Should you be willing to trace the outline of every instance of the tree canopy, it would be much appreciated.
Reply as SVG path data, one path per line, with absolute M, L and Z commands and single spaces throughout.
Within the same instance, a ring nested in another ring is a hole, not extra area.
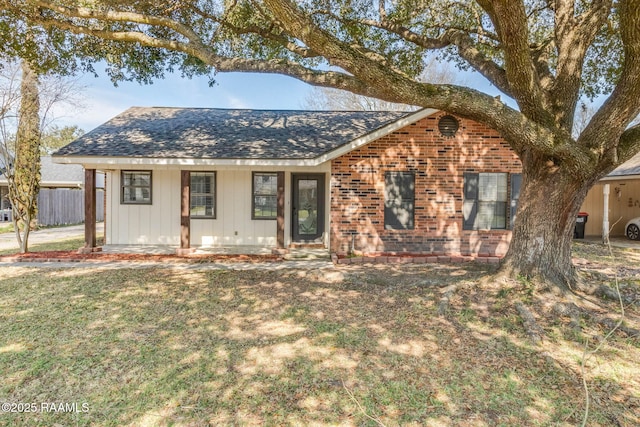
M 547 251 L 548 263 L 570 265 L 570 235 L 575 216 L 587 190 L 604 175 L 640 150 L 640 126 L 628 126 L 640 111 L 640 0 L 302 0 L 170 0 L 163 2 L 148 0 L 0 0 L 4 14 L 0 23 L 0 49 L 6 54 L 29 58 L 43 66 L 67 70 L 90 69 L 94 60 L 105 59 L 112 80 L 133 79 L 146 82 L 174 70 L 189 76 L 234 71 L 285 74 L 317 86 L 330 87 L 392 102 L 439 109 L 481 122 L 499 131 L 523 161 L 523 197 L 518 213 L 510 254 L 527 253 L 519 262 L 536 264 L 538 273 L 550 270 L 535 260 L 550 244 L 526 243 L 537 232 L 544 243 L 562 234 L 561 251 Z M 512 108 L 497 98 L 463 85 L 424 82 L 418 78 L 424 69 L 426 56 L 435 54 L 463 68 L 477 71 L 518 104 Z M 576 110 L 582 97 L 605 96 L 605 100 L 578 136 L 572 135 Z M 545 230 L 536 228 L 544 209 L 554 212 Z M 549 186 L 551 194 L 539 195 L 534 186 Z M 26 33 L 38 35 L 26 41 Z M 570 199 L 560 192 L 575 194 Z M 567 275 L 566 268 L 555 276 Z
M 393 102 L 442 109 L 486 123 L 500 131 L 518 152 L 530 148 L 560 159 L 578 173 L 597 162 L 603 171 L 630 157 L 639 147 L 632 130 L 624 134 L 628 124 L 640 111 L 640 36 L 637 30 L 640 12 L 638 0 L 552 1 L 491 1 L 415 0 L 387 1 L 347 0 L 337 1 L 315 0 L 296 2 L 289 0 L 174 0 L 169 2 L 104 0 L 89 3 L 70 0 L 0 0 L 5 13 L 0 32 L 6 53 L 37 59 L 43 65 L 70 69 L 72 51 L 80 59 L 77 65 L 88 67 L 95 59 L 107 59 L 110 75 L 115 81 L 126 79 L 148 81 L 176 69 L 187 75 L 232 71 L 283 73 L 318 86 L 333 87 Z M 432 51 L 482 75 L 517 103 L 520 111 L 508 107 L 492 97 L 463 86 L 431 84 L 415 80 L 425 67 L 423 57 Z M 574 117 L 580 97 L 609 94 L 608 100 L 577 139 L 570 138 Z M 22 36 L 35 24 L 41 29 L 35 41 L 25 44 Z
M 71 126 L 65 126 L 51 125 L 42 135 L 40 147 L 43 154 L 50 154 L 54 152 L 58 149 L 68 144 L 81 136 L 85 133 L 84 130 L 75 125 Z

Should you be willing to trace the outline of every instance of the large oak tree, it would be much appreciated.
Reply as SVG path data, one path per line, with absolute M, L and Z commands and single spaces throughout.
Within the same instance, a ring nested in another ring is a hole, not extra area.
M 176 68 L 187 75 L 235 71 L 285 74 L 317 86 L 332 87 L 393 102 L 440 109 L 480 122 L 500 131 L 523 162 L 523 182 L 512 242 L 502 268 L 507 273 L 542 277 L 560 285 L 570 283 L 575 276 L 571 261 L 571 244 L 575 217 L 588 190 L 603 176 L 640 150 L 640 126 L 628 127 L 640 111 L 640 0 L 393 0 L 305 0 L 169 0 L 161 3 L 154 0 L 0 0 L 5 16 L 0 27 L 6 50 L 34 58 L 57 58 L 47 50 L 64 52 L 59 58 L 68 61 L 71 52 L 88 65 L 92 59 L 107 59 L 112 78 L 148 81 Z M 435 52 L 465 69 L 476 70 L 518 105 L 511 107 L 494 97 L 468 87 L 419 81 L 426 56 Z M 582 97 L 607 96 L 604 102 L 578 137 L 572 136 L 576 108 Z M 48 42 L 27 46 L 20 41 L 26 22 L 39 26 Z

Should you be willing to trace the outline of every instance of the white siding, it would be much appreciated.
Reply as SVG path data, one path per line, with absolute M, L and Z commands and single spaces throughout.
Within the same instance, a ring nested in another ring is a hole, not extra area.
M 276 245 L 277 231 L 276 220 L 251 220 L 252 196 L 252 172 L 285 172 L 285 246 L 291 244 L 291 173 L 325 173 L 325 232 L 329 230 L 329 198 L 330 162 L 313 168 L 250 167 L 205 169 L 193 167 L 184 168 L 196 171 L 216 171 L 216 219 L 191 219 L 191 243 L 194 247 L 243 245 L 272 247 Z M 107 244 L 130 244 L 134 245 L 151 244 L 180 245 L 180 169 L 172 167 L 162 169 L 152 169 L 152 205 L 122 205 L 120 201 L 120 170 L 108 171 L 107 176 Z
M 269 246 L 276 246 L 276 220 L 251 220 L 252 174 L 251 170 L 221 170 L 216 173 L 216 188 L 216 219 L 191 219 L 191 244 L 195 246 L 225 246 L 230 245 Z
M 107 244 L 129 244 L 142 245 L 146 244 L 155 245 L 159 244 L 174 245 L 179 244 L 180 236 L 180 170 L 152 170 L 152 205 L 144 205 L 122 204 L 120 198 L 120 171 L 109 171 L 107 175 L 108 185 L 107 210 Z

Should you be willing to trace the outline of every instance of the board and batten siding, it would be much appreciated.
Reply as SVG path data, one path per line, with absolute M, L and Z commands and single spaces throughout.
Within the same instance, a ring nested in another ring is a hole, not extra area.
M 121 204 L 120 170 L 107 171 L 107 227 L 106 244 L 156 245 L 178 245 L 180 238 L 180 170 L 152 170 L 152 205 Z
M 291 244 L 291 173 L 324 173 L 326 178 L 325 189 L 329 189 L 330 175 L 330 162 L 316 167 L 301 168 L 261 167 L 254 167 L 250 169 L 223 167 L 212 169 L 192 167 L 186 168 L 196 172 L 216 172 L 216 219 L 191 218 L 190 244 L 195 247 L 236 246 L 252 246 L 275 247 L 277 243 L 277 227 L 276 220 L 252 220 L 252 172 L 272 172 L 285 171 L 285 246 Z M 152 205 L 121 205 L 120 169 L 107 172 L 108 187 L 107 204 L 107 244 L 154 245 L 180 245 L 180 170 L 172 168 L 140 170 L 152 170 Z M 325 191 L 325 230 L 329 231 L 329 192 Z M 324 240 L 328 245 L 328 237 Z
M 251 220 L 252 198 L 252 172 L 247 170 L 217 170 L 216 175 L 216 219 L 196 218 L 191 218 L 191 246 L 233 246 L 237 245 L 258 246 L 276 246 L 276 220 Z

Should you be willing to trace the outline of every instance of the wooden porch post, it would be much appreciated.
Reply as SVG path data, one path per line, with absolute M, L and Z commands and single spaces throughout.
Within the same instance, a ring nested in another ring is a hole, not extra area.
M 79 252 L 84 253 L 89 253 L 100 250 L 96 246 L 96 169 L 85 169 L 84 196 L 85 236 L 85 242 L 84 247 L 80 248 Z
M 285 246 L 285 180 L 285 176 L 284 172 L 278 172 L 277 175 L 277 248 L 282 250 Z
M 190 171 L 186 170 L 181 170 L 181 224 L 180 247 L 177 251 L 178 255 L 185 255 L 193 252 L 195 250 L 190 247 Z

